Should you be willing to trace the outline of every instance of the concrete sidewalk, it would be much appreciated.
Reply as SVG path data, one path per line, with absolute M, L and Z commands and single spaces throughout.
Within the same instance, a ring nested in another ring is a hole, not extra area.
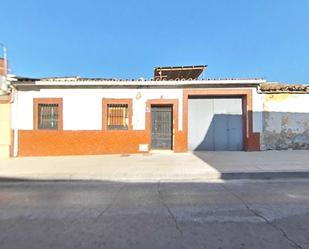
M 161 153 L 126 155 L 84 156 L 50 157 L 28 157 L 22 158 L 0 159 L 0 180 L 91 180 L 114 181 L 131 181 L 135 182 L 150 181 L 190 181 L 194 180 L 199 181 L 237 179 L 263 179 L 286 178 L 309 178 L 309 151 L 272 151 L 268 152 L 207 152 L 185 153 Z

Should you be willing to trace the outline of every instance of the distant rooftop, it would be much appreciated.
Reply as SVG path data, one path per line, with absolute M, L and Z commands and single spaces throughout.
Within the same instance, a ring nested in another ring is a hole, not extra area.
M 118 86 L 122 87 L 127 86 L 140 86 L 145 87 L 150 86 L 154 87 L 165 86 L 195 86 L 208 85 L 221 86 L 225 85 L 234 86 L 232 85 L 256 86 L 266 81 L 260 78 L 211 78 L 203 79 L 201 76 L 204 71 L 207 67 L 207 65 L 198 65 L 194 66 L 154 67 L 154 77 L 150 79 L 141 78 L 135 79 L 102 78 L 96 77 L 65 76 L 53 77 L 34 78 L 15 76 L 16 81 L 15 85 L 22 86 L 49 86 L 83 86 L 87 87 L 92 86 Z
M 250 84 L 250 83 L 257 84 L 261 82 L 265 82 L 265 80 L 260 78 L 228 78 L 224 77 L 220 78 L 205 78 L 201 77 L 202 73 L 207 69 L 207 65 L 197 65 L 193 66 L 181 66 L 159 67 L 154 67 L 154 77 L 150 79 L 146 79 L 142 77 L 137 79 L 113 78 L 91 77 L 72 76 L 68 76 L 46 77 L 36 78 L 17 76 L 12 75 L 19 83 L 23 82 L 25 83 L 36 82 L 36 84 L 51 82 L 58 83 L 64 82 L 68 84 L 113 84 L 117 82 L 122 82 L 122 84 L 132 84 L 128 82 L 132 82 L 134 84 L 164 84 L 159 82 L 170 81 L 166 84 L 201 84 L 207 84 L 214 83 L 218 84 L 231 83 L 238 83 L 242 84 L 246 82 Z M 157 82 L 149 83 L 153 81 Z
M 309 85 L 305 84 L 288 84 L 276 82 L 265 82 L 260 85 L 260 91 L 264 93 L 309 93 Z

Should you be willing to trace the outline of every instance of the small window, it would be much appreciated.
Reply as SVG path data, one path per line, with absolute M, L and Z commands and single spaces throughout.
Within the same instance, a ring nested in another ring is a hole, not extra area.
M 107 129 L 110 130 L 128 130 L 129 123 L 128 114 L 128 104 L 108 104 L 107 107 Z
M 54 130 L 58 130 L 59 118 L 58 112 L 59 106 L 58 104 L 38 104 L 38 129 Z

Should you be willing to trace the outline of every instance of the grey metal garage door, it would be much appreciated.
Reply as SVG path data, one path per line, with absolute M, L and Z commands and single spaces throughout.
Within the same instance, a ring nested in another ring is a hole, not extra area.
M 242 105 L 242 98 L 190 98 L 188 106 L 188 130 L 189 150 L 196 150 L 219 151 L 234 151 L 243 150 L 243 138 Z

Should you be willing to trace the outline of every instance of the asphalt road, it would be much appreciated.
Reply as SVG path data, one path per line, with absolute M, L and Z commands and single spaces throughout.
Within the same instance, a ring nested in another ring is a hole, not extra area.
M 207 248 L 212 249 L 271 248 L 309 248 L 309 180 L 286 181 L 236 181 L 225 183 L 200 183 L 194 182 L 180 183 L 120 183 L 96 182 L 0 182 L 0 249 L 6 249 L 25 248 L 29 249 L 62 248 L 103 248 L 114 249 L 130 248 L 134 249 L 143 248 Z

